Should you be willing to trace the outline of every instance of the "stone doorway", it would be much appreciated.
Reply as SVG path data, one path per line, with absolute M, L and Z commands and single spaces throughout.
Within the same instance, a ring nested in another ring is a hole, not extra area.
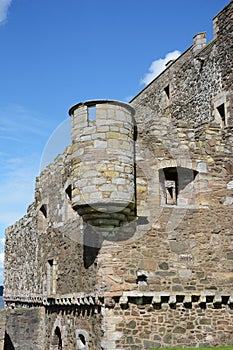
M 62 344 L 62 340 L 60 328 L 57 326 L 54 331 L 51 338 L 50 349 L 51 350 L 61 350 L 63 349 Z

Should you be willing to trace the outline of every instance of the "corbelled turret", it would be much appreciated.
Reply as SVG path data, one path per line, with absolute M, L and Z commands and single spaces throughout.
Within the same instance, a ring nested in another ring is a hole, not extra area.
M 130 221 L 135 217 L 135 176 L 134 159 L 135 155 L 134 148 L 134 109 L 128 104 L 116 101 L 108 100 L 100 100 L 96 101 L 89 101 L 75 105 L 69 111 L 72 121 L 73 166 L 73 181 L 72 204 L 74 209 L 82 216 L 84 221 L 92 226 L 101 227 L 101 229 L 106 231 L 121 226 Z

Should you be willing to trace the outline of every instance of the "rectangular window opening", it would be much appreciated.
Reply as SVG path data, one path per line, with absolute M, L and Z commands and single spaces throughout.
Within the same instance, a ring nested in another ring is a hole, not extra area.
M 198 173 L 198 172 L 192 169 L 181 167 L 166 167 L 168 168 L 159 169 L 159 177 L 161 196 L 161 204 L 166 205 L 194 205 L 196 202 L 194 191 L 194 181 Z
M 57 293 L 56 292 L 56 264 L 54 260 L 55 259 L 49 259 L 47 262 L 47 291 L 48 295 Z
M 164 91 L 168 99 L 170 99 L 170 88 L 168 84 L 164 89 Z
M 72 187 L 70 184 L 66 189 L 65 191 L 67 195 L 67 197 L 70 199 L 68 200 L 72 200 Z
M 47 207 L 44 203 L 40 208 L 40 212 L 42 213 L 44 218 L 47 218 Z
M 51 260 L 48 260 L 48 263 L 50 267 L 52 267 L 54 263 L 53 259 L 49 259 Z
M 93 106 L 88 107 L 88 121 L 95 121 L 96 119 L 96 107 L 95 105 Z
M 217 110 L 220 116 L 222 121 L 222 125 L 223 127 L 226 126 L 226 118 L 225 111 L 225 107 L 224 103 L 220 105 L 217 107 Z
M 177 192 L 176 187 L 177 189 L 177 184 L 176 180 L 167 180 L 165 181 L 166 197 L 166 204 L 172 205 L 176 205 L 177 203 Z

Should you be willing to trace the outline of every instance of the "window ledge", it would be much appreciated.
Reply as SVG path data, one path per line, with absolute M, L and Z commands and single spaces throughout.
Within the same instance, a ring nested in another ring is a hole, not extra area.
M 160 206 L 163 208 L 167 208 L 182 209 L 192 209 L 196 210 L 197 209 L 201 209 L 206 208 L 206 209 L 210 208 L 206 205 L 168 205 L 164 204 Z

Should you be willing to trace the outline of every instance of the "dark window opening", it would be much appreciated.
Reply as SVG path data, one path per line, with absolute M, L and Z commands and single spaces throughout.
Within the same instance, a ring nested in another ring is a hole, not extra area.
M 71 199 L 72 201 L 72 187 L 70 184 L 66 189 L 65 191 L 70 201 Z
M 54 261 L 55 260 L 52 259 L 48 260 L 48 263 L 50 267 L 52 267 L 54 263 Z
M 161 204 L 170 205 L 186 205 L 196 201 L 192 198 L 193 194 L 193 182 L 198 173 L 197 171 L 191 169 L 180 167 L 172 167 L 159 170 L 159 177 L 161 196 Z
M 48 218 L 47 211 L 47 206 L 48 205 L 44 204 L 40 207 L 38 214 L 38 229 L 41 231 L 45 231 L 47 228 L 47 216 Z
M 44 218 L 47 218 L 47 206 L 43 204 L 40 209 L 40 212 L 43 214 Z
M 53 345 L 53 348 L 58 350 L 62 350 L 62 340 L 60 328 L 57 326 L 52 337 L 51 341 L 51 345 Z
M 88 333 L 86 331 L 82 330 L 77 330 L 76 333 L 76 339 L 77 345 L 77 349 L 83 350 L 88 349 Z
M 79 338 L 83 345 L 86 345 L 86 340 L 83 334 L 79 334 Z
M 89 106 L 88 109 L 88 122 L 93 121 L 97 120 L 96 119 L 96 107 L 95 105 L 93 106 Z
M 145 274 L 141 274 L 137 276 L 136 284 L 141 285 L 147 285 L 148 283 L 148 278 Z
M 176 196 L 177 190 L 177 180 L 165 180 L 166 198 L 166 204 L 174 205 L 177 204 L 177 194 Z
M 223 127 L 226 126 L 226 120 L 225 111 L 225 107 L 224 103 L 220 105 L 217 107 L 217 110 L 220 116 L 222 121 L 222 125 Z
M 168 84 L 164 89 L 164 91 L 168 99 L 170 99 L 170 88 Z
M 47 293 L 48 295 L 55 294 L 56 292 L 56 265 L 54 260 L 53 259 L 49 259 L 47 262 Z

